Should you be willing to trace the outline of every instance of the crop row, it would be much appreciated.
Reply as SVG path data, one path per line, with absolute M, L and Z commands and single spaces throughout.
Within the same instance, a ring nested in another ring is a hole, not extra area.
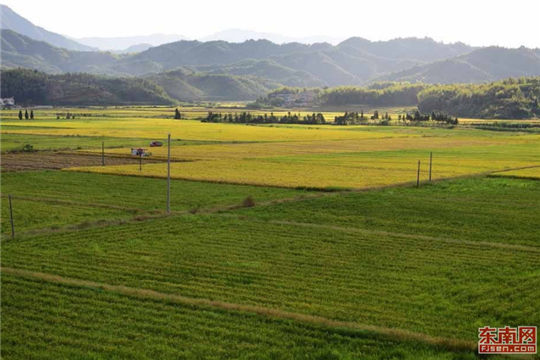
M 7 242 L 3 244 L 3 265 L 58 274 L 65 276 L 175 293 L 189 296 L 252 304 L 364 323 L 409 329 L 434 335 L 469 338 L 475 336 L 477 322 L 500 323 L 511 321 L 538 320 L 533 305 L 538 297 L 538 283 L 523 268 L 534 269 L 540 267 L 540 256 L 534 252 L 475 245 L 342 232 L 337 230 L 262 223 L 251 220 L 244 221 L 218 216 L 161 219 L 144 223 L 81 231 Z M 513 295 L 521 291 L 519 298 Z
M 3 302 L 2 328 L 3 340 L 2 356 L 12 358 L 73 358 L 88 357 L 111 358 L 209 358 L 213 359 L 230 358 L 310 358 L 347 357 L 377 359 L 384 353 L 396 354 L 402 358 L 430 358 L 453 357 L 449 352 L 417 343 L 401 342 L 364 332 L 338 330 L 286 320 L 270 319 L 245 313 L 182 305 L 161 301 L 140 299 L 89 289 L 36 281 L 4 274 L 2 278 Z
M 342 194 L 338 196 L 328 196 L 318 199 L 307 199 L 303 201 L 278 204 L 271 207 L 259 207 L 238 210 L 239 215 L 253 217 L 264 220 L 308 223 L 357 229 L 436 237 L 482 242 L 540 246 L 540 224 L 537 217 L 540 212 L 540 181 L 497 178 L 473 178 L 441 182 L 419 188 L 391 188 L 375 191 Z

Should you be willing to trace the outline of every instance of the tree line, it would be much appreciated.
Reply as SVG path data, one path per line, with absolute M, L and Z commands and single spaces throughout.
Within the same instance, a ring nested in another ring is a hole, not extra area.
M 325 124 L 326 122 L 323 113 L 314 113 L 303 116 L 300 114 L 293 114 L 290 112 L 281 116 L 277 116 L 272 112 L 269 114 L 266 113 L 262 114 L 253 114 L 249 112 L 235 113 L 208 112 L 207 117 L 201 120 L 203 122 L 226 123 L 238 123 L 267 124 L 271 123 L 292 124 Z
M 29 114 L 27 109 L 25 109 L 24 116 L 25 119 L 27 120 L 31 119 L 32 121 L 34 118 L 34 113 L 32 109 L 30 112 Z M 22 110 L 19 110 L 18 116 L 19 120 L 22 120 L 23 118 L 23 114 Z

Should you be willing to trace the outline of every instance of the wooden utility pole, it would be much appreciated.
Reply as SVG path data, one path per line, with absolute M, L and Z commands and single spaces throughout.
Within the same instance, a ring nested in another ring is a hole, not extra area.
M 12 207 L 12 195 L 8 195 L 9 202 L 10 216 L 11 229 L 12 237 L 13 238 L 15 237 L 14 224 L 13 214 Z
M 433 181 L 432 180 L 432 152 L 430 152 L 430 156 L 429 169 L 429 182 Z
M 419 187 L 420 179 L 420 159 L 418 162 L 417 174 L 417 178 L 416 187 Z
M 101 158 L 102 166 L 105 166 L 104 150 L 104 141 L 102 141 L 102 154 Z
M 170 164 L 171 144 L 171 136 L 169 132 L 168 137 L 168 149 L 167 168 L 167 213 L 170 213 Z

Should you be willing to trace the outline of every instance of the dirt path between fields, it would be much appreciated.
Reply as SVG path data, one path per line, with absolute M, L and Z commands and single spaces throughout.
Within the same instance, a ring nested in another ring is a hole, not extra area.
M 102 163 L 101 155 L 84 153 L 80 154 L 48 151 L 39 151 L 35 152 L 22 152 L 1 154 L 1 171 L 21 171 L 30 170 L 53 169 L 60 169 L 72 167 L 93 166 L 100 166 Z M 105 156 L 105 165 L 139 164 L 139 158 L 135 157 Z M 163 162 L 163 160 L 144 158 L 142 164 L 149 163 Z
M 59 276 L 57 275 L 7 267 L 1 267 L 0 272 L 12 275 L 66 285 L 98 289 L 133 297 L 168 301 L 191 306 L 197 306 L 215 308 L 222 310 L 240 312 L 247 312 L 271 318 L 284 319 L 336 328 L 345 328 L 353 330 L 367 331 L 386 336 L 399 340 L 412 340 L 457 351 L 476 349 L 476 343 L 460 339 L 437 337 L 403 329 L 391 328 L 346 321 L 335 320 L 319 316 L 292 312 L 260 306 L 233 303 L 201 298 L 193 298 L 180 295 L 160 292 L 148 289 L 128 287 L 121 285 L 115 285 Z

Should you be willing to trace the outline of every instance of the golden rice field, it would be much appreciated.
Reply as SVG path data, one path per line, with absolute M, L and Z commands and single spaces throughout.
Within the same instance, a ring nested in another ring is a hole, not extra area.
M 329 152 L 294 154 L 263 157 L 263 153 L 255 151 L 259 157 L 250 157 L 248 153 L 234 152 L 224 150 L 225 156 L 218 158 L 219 147 L 228 148 L 239 145 L 218 145 L 212 147 L 213 155 L 201 160 L 171 163 L 171 177 L 178 179 L 184 179 L 231 183 L 292 187 L 325 188 L 368 188 L 416 181 L 417 161 L 421 161 L 420 181 L 428 180 L 429 172 L 429 149 L 416 149 L 385 151 Z M 433 155 L 432 180 L 483 173 L 499 170 L 528 166 L 539 163 L 538 143 L 525 143 L 504 145 L 468 146 L 448 148 L 434 148 Z M 98 167 L 71 168 L 72 171 L 83 171 L 141 176 L 166 177 L 167 172 L 165 163 L 144 164 L 141 171 L 138 165 L 126 165 Z M 181 150 L 192 146 L 173 147 L 178 158 Z M 279 148 L 281 144 L 275 143 L 275 147 Z M 281 152 L 291 148 L 286 146 Z
M 171 167 L 172 178 L 218 182 L 287 187 L 328 188 L 364 188 L 416 182 L 417 162 L 421 161 L 420 177 L 423 182 L 428 179 L 429 152 L 433 152 L 434 157 L 432 179 L 438 179 L 491 172 L 540 165 L 540 135 L 532 133 L 479 130 L 460 126 L 452 129 L 404 126 L 351 126 L 341 127 L 329 125 L 258 125 L 205 123 L 195 120 L 175 120 L 165 117 L 170 115 L 173 109 L 162 107 L 120 108 L 69 109 L 74 113 L 85 113 L 93 115 L 72 120 L 56 119 L 56 113 L 67 110 L 51 109 L 38 113 L 38 120 L 17 120 L 14 112 L 2 112 L 2 133 L 41 136 L 73 137 L 74 142 L 85 137 L 107 137 L 107 155 L 130 156 L 130 149 L 122 139 L 140 139 L 131 146 L 138 147 L 154 140 L 164 140 L 169 132 L 173 139 L 215 142 L 211 144 L 178 145 L 171 147 L 171 158 L 175 161 Z M 78 171 L 158 177 L 166 177 L 166 163 L 144 164 L 141 172 L 138 165 L 127 165 L 71 168 L 72 171 Z M 209 110 L 199 107 L 182 110 L 192 119 L 202 116 Z M 147 148 L 155 159 L 166 159 L 167 147 Z M 83 151 L 100 152 L 100 147 Z M 327 119 L 338 113 L 327 113 Z
M 15 134 L 29 134 L 70 136 L 98 136 L 161 139 L 166 138 L 169 132 L 174 139 L 191 140 L 218 141 L 302 141 L 359 139 L 389 136 L 387 134 L 374 132 L 348 131 L 328 125 L 322 126 L 289 127 L 279 126 L 257 126 L 236 124 L 203 123 L 193 120 L 182 120 L 142 118 L 96 119 L 91 118 L 80 120 L 67 120 L 59 121 L 55 120 L 41 121 L 3 121 L 4 126 L 17 126 L 6 131 Z

